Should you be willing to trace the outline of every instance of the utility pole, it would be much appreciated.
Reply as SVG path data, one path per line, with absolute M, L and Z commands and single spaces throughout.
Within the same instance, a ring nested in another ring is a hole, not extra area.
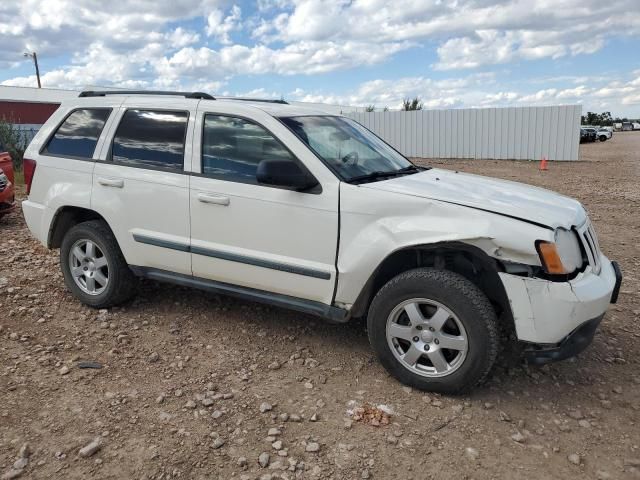
M 33 59 L 35 67 L 36 73 L 37 78 L 38 88 L 41 88 L 41 85 L 37 55 L 35 51 L 31 53 L 26 52 L 24 53 L 24 57 L 29 57 Z

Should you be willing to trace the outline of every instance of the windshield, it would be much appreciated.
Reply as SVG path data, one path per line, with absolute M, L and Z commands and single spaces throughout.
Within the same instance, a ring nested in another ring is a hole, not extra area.
M 367 179 L 371 181 L 379 179 L 385 179 L 397 174 L 408 174 L 420 171 L 413 164 L 371 132 L 353 120 L 344 117 L 322 116 L 299 116 L 297 117 L 286 117 L 279 119 L 289 128 L 321 158 L 341 178 L 346 181 Z

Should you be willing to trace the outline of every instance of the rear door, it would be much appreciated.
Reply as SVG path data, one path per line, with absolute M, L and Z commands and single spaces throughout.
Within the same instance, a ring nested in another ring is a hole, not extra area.
M 102 214 L 112 228 L 127 261 L 130 265 L 165 270 L 191 276 L 189 210 L 189 176 L 185 169 L 185 158 L 189 159 L 191 154 L 191 140 L 196 110 L 198 100 L 182 99 L 167 102 L 164 98 L 159 108 L 157 99 L 132 97 L 124 101 L 116 118 L 112 124 L 108 142 L 103 145 L 100 161 L 96 162 L 93 174 L 92 208 Z
M 202 101 L 197 119 L 192 170 L 190 201 L 193 272 L 194 276 L 251 288 L 331 304 L 336 278 L 335 264 L 338 233 L 338 210 L 339 182 L 299 140 L 276 119 L 255 109 L 245 112 L 240 106 Z M 269 158 L 299 162 L 321 183 L 319 187 L 307 193 L 257 184 L 256 171 L 259 161 Z

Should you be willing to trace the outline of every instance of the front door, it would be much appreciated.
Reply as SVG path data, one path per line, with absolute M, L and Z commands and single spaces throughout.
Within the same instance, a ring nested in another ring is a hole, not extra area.
M 206 111 L 197 114 L 190 196 L 192 266 L 194 276 L 251 288 L 331 304 L 336 277 L 335 263 L 338 235 L 338 182 L 326 182 L 313 191 L 300 192 L 257 184 L 256 178 L 257 164 L 264 159 L 300 161 L 271 131 L 286 128 L 270 117 L 262 119 L 263 124 L 224 112 L 224 106 L 218 112 Z

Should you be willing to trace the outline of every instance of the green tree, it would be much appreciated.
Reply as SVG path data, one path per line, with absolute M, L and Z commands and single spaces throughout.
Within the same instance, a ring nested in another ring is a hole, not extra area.
M 365 110 L 367 112 L 374 112 L 375 110 L 375 105 L 371 104 L 367 106 L 366 105 Z
M 613 120 L 610 112 L 607 111 L 600 114 L 600 125 L 603 126 L 610 126 L 613 124 Z
M 15 170 L 22 170 L 22 159 L 28 143 L 26 135 L 14 126 L 14 122 L 10 119 L 0 118 L 0 143 L 2 151 L 8 151 L 12 157 Z
M 423 105 L 419 97 L 416 97 L 412 99 L 407 98 L 403 100 L 403 103 L 402 110 L 407 111 L 411 111 L 422 110 L 423 106 Z
M 586 118 L 585 120 L 587 125 L 599 125 L 600 123 L 600 117 L 601 116 L 596 113 L 592 112 L 587 112 Z

